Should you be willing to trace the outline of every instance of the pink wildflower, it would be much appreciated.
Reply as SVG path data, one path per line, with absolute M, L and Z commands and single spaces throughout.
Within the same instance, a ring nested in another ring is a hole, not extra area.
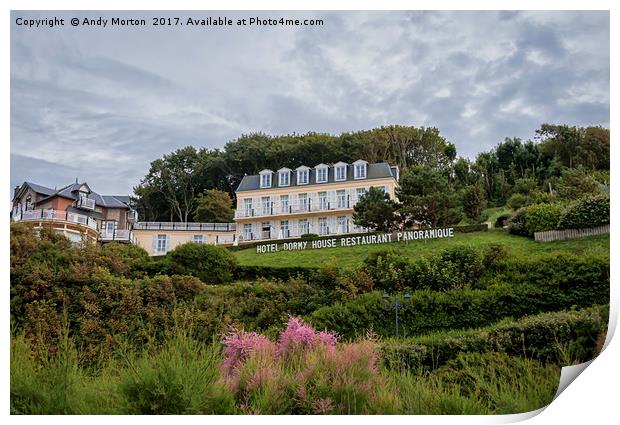
M 279 356 L 299 350 L 311 349 L 318 346 L 323 346 L 329 349 L 336 347 L 337 337 L 334 333 L 328 332 L 316 332 L 314 328 L 310 325 L 305 323 L 300 319 L 292 316 L 288 321 L 286 330 L 280 336 L 277 348 L 276 355 Z
M 225 336 L 223 342 L 225 346 L 225 358 L 222 364 L 222 368 L 228 375 L 232 374 L 237 367 L 244 361 L 254 354 L 269 354 L 274 352 L 275 347 L 274 343 L 264 336 L 253 332 L 248 332 L 232 329 L 230 333 Z
M 332 400 L 328 397 L 329 398 L 315 400 L 314 407 L 315 414 L 325 414 L 329 413 L 333 410 L 334 406 Z

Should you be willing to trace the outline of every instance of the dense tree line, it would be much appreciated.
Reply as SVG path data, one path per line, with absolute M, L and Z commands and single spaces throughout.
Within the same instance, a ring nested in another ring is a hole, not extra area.
M 211 188 L 227 192 L 234 200 L 234 191 L 245 174 L 255 174 L 266 168 L 276 170 L 286 166 L 293 169 L 302 165 L 313 166 L 320 163 L 351 162 L 361 158 L 371 162 L 386 161 L 403 169 L 420 165 L 443 168 L 452 162 L 456 153 L 455 147 L 444 139 L 437 128 L 389 126 L 370 130 L 342 134 L 338 136 L 319 133 L 295 134 L 280 136 L 272 136 L 261 133 L 245 135 L 226 144 L 223 150 L 212 150 L 190 146 L 180 149 L 152 162 L 149 171 L 138 186 L 134 188 L 136 206 L 141 218 L 146 221 L 193 221 L 200 195 Z
M 609 186 L 610 134 L 607 128 L 543 124 L 527 142 L 517 138 L 507 138 L 490 151 L 481 153 L 473 160 L 457 156 L 456 148 L 441 135 L 439 129 L 396 125 L 338 135 L 315 133 L 272 136 L 261 133 L 245 135 L 226 144 L 223 150 L 185 147 L 152 162 L 149 172 L 134 190 L 136 206 L 142 219 L 149 221 L 199 221 L 203 220 L 226 221 L 231 215 L 231 202 L 234 198 L 234 191 L 245 174 L 256 174 L 264 168 L 275 170 L 285 166 L 293 169 L 301 165 L 313 166 L 319 163 L 352 162 L 361 158 L 371 162 L 386 161 L 401 168 L 401 187 L 397 195 L 402 204 L 397 212 L 399 224 L 406 226 L 411 224 L 444 225 L 457 223 L 464 219 L 469 222 L 479 221 L 483 207 L 511 204 L 516 209 L 528 203 L 545 202 L 551 196 L 569 199 L 582 194 L 597 194 Z M 385 208 L 373 207 L 376 212 Z

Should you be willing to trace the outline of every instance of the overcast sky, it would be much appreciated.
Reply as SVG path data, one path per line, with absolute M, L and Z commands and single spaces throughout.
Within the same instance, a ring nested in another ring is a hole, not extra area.
M 36 29 L 15 26 L 16 18 L 71 17 L 150 17 L 154 16 L 250 18 L 258 13 L 223 12 L 63 13 L 13 12 L 11 34 L 11 183 L 13 187 L 27 180 L 53 187 L 68 184 L 77 178 L 87 181 L 95 191 L 106 194 L 129 194 L 148 170 L 151 161 L 185 145 L 219 148 L 242 134 L 261 131 L 271 134 L 356 131 L 391 124 L 438 127 L 447 139 L 456 144 L 459 155 L 474 158 L 477 152 L 488 150 L 506 137 L 532 138 L 535 129 L 543 122 L 609 126 L 609 12 L 419 12 L 259 13 L 266 17 L 322 18 L 323 27 L 186 27 L 92 28 L 66 26 Z

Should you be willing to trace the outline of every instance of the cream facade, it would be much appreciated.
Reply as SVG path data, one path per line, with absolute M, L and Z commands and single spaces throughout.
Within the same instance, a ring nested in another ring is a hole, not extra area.
M 138 222 L 133 225 L 132 233 L 136 244 L 143 248 L 152 256 L 164 255 L 171 250 L 182 244 L 188 243 L 188 242 L 219 245 L 232 245 L 235 241 L 235 223 L 192 223 Z
M 282 168 L 276 171 L 264 170 L 257 175 L 244 177 L 236 192 L 237 206 L 235 214 L 236 230 L 236 238 L 239 243 L 261 240 L 295 238 L 308 233 L 313 233 L 323 236 L 367 232 L 367 229 L 354 225 L 352 221 L 353 207 L 370 187 L 378 187 L 384 190 L 392 199 L 396 199 L 395 192 L 398 182 L 398 168 L 390 166 L 386 163 L 371 164 L 361 160 L 350 164 L 340 162 L 332 165 L 320 164 L 314 167 L 301 166 L 296 169 Z

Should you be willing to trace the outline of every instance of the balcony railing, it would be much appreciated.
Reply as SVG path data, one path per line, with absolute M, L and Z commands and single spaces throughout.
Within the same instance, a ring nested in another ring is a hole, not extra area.
M 265 204 L 259 204 L 257 208 L 250 207 L 242 205 L 239 209 L 235 211 L 235 218 L 257 217 L 282 215 L 311 212 L 331 211 L 352 209 L 359 199 L 357 196 L 337 199 L 327 198 L 310 198 L 305 202 L 298 202 L 290 203 L 278 201 Z
M 76 207 L 79 208 L 91 210 L 95 210 L 95 200 L 93 199 L 88 198 L 84 196 L 80 196 L 77 202 L 77 203 Z
M 133 224 L 133 230 L 156 230 L 203 231 L 230 232 L 234 231 L 236 228 L 236 223 L 196 223 L 174 222 L 138 222 Z
M 108 242 L 112 241 L 136 243 L 135 237 L 134 237 L 132 232 L 128 229 L 116 229 L 113 231 L 109 231 L 105 229 L 100 232 L 99 240 Z
M 269 231 L 263 231 L 241 232 L 239 238 L 239 242 L 257 241 L 264 240 L 274 240 L 294 238 L 298 238 L 307 233 L 314 233 L 320 236 L 334 236 L 350 234 L 364 233 L 368 232 L 368 229 L 349 224 L 347 225 L 325 226 L 321 228 L 320 226 L 291 226 L 287 229 L 273 229 Z
M 36 210 L 14 211 L 12 217 L 14 221 L 65 221 L 79 224 L 97 230 L 97 223 L 95 219 L 79 214 L 66 211 L 44 210 Z

